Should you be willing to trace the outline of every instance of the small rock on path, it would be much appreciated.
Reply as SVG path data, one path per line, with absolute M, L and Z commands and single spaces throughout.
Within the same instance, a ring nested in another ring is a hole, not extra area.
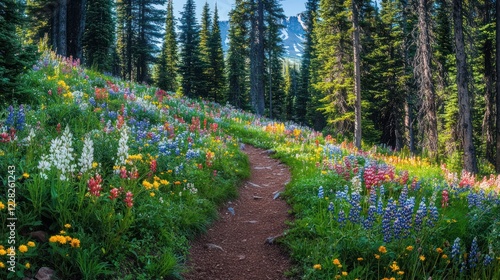
M 210 279 L 227 280 L 260 280 L 271 279 L 275 280 L 288 279 L 283 275 L 291 266 L 289 259 L 280 247 L 268 242 L 269 238 L 280 237 L 287 228 L 285 221 L 292 218 L 288 213 L 289 207 L 283 199 L 275 199 L 275 194 L 283 191 L 286 183 L 290 181 L 290 173 L 287 167 L 276 159 L 271 159 L 265 151 L 246 145 L 244 151 L 248 154 L 250 162 L 251 176 L 239 189 L 239 198 L 223 206 L 219 213 L 219 218 L 206 233 L 192 243 L 187 266 L 189 270 L 182 276 L 188 280 Z M 229 208 L 234 211 L 234 216 L 229 212 Z M 267 168 L 255 168 L 264 166 Z

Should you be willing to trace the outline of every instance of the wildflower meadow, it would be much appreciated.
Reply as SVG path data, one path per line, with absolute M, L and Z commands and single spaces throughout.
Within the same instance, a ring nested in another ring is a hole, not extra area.
M 46 51 L 22 81 L 32 92 L 26 103 L 15 102 L 0 114 L 0 177 L 5 187 L 0 196 L 0 279 L 19 278 L 33 274 L 42 267 L 52 267 L 59 279 L 179 279 L 184 268 L 191 238 L 203 232 L 216 215 L 217 206 L 236 196 L 238 184 L 250 174 L 249 162 L 239 146 L 245 143 L 276 151 L 275 156 L 291 167 L 292 177 L 284 195 L 291 206 L 294 217 L 281 243 L 288 251 L 295 266 L 287 275 L 299 279 L 500 279 L 500 177 L 493 175 L 482 178 L 430 163 L 425 159 L 397 153 L 381 147 L 358 150 L 352 145 L 292 123 L 279 123 L 227 106 L 187 98 L 152 87 L 123 81 L 82 68 L 76 59 L 58 57 Z

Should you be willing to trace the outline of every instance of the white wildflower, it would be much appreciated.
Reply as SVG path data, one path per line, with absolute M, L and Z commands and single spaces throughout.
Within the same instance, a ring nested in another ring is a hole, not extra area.
M 123 126 L 120 133 L 120 139 L 118 143 L 118 148 L 117 157 L 115 162 L 115 166 L 122 166 L 126 164 L 126 161 L 129 156 L 128 152 L 129 148 L 127 144 L 128 139 L 129 137 L 128 132 L 128 128 L 127 126 Z
M 48 179 L 48 177 L 46 173 L 45 172 L 49 171 L 51 167 L 51 163 L 49 162 L 48 157 L 47 155 L 43 155 L 40 160 L 38 165 L 38 169 L 40 169 L 40 176 L 45 179 Z
M 50 150 L 49 148 L 50 154 L 47 156 L 44 155 L 39 163 L 39 169 L 43 170 L 41 173 L 42 177 L 46 178 L 47 177 L 44 171 L 48 171 L 51 167 L 55 167 L 60 173 L 60 180 L 67 180 L 68 173 L 74 172 L 76 168 L 76 164 L 73 163 L 74 160 L 72 144 L 72 135 L 69 130 L 69 127 L 66 127 L 61 137 L 56 138 L 51 141 Z
M 352 186 L 352 190 L 357 193 L 361 193 L 362 188 L 362 184 L 360 176 L 354 176 L 351 180 Z
M 79 160 L 79 166 L 81 167 L 80 172 L 83 173 L 91 169 L 92 167 L 94 150 L 93 146 L 93 142 L 91 138 L 87 135 L 84 140 L 84 144 L 81 156 Z

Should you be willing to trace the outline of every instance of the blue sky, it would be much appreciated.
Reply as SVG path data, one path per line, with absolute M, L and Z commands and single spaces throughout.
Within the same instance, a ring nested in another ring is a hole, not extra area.
M 202 8 L 206 2 L 208 3 L 212 13 L 216 2 L 218 8 L 219 16 L 220 20 L 228 20 L 228 14 L 232 7 L 235 1 L 233 0 L 195 0 L 196 7 L 197 11 L 197 17 L 199 21 L 201 14 Z M 305 4 L 306 0 L 281 0 L 281 4 L 284 10 L 285 16 L 292 16 L 296 15 L 301 12 L 305 11 Z M 174 7 L 174 11 L 176 18 L 180 18 L 180 13 L 183 9 L 183 7 L 187 0 L 173 0 Z

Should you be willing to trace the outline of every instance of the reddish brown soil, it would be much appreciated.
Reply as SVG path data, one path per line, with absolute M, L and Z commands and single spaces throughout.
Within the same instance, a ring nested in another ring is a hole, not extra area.
M 193 242 L 187 266 L 189 271 L 182 276 L 189 280 L 213 279 L 226 280 L 245 280 L 286 279 L 284 272 L 291 268 L 290 262 L 286 255 L 276 242 L 269 242 L 274 237 L 280 236 L 286 229 L 285 221 L 291 218 L 288 213 L 289 207 L 281 197 L 275 198 L 276 193 L 284 191 L 284 186 L 290 179 L 290 174 L 288 168 L 277 160 L 270 158 L 267 152 L 247 145 L 244 151 L 248 154 L 251 166 L 251 177 L 239 188 L 239 199 L 229 202 L 219 211 L 219 218 L 211 227 L 208 232 Z M 234 215 L 227 209 L 234 208 Z

